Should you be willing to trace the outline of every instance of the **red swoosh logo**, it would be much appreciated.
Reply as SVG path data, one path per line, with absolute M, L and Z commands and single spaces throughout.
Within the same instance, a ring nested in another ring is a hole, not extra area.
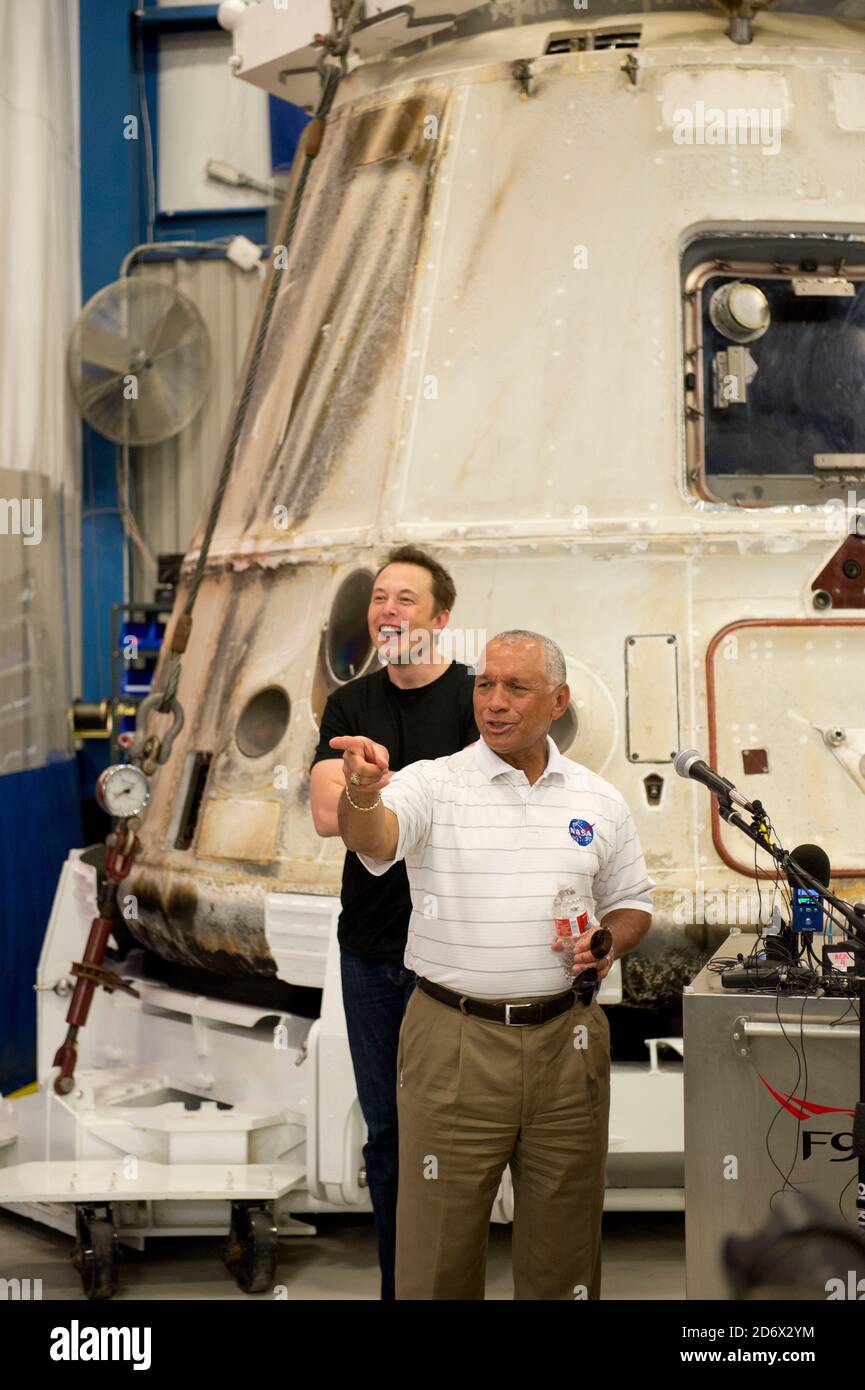
M 806 1100 L 801 1100 L 790 1093 L 780 1093 L 774 1089 L 762 1075 L 758 1073 L 760 1080 L 776 1100 L 791 1114 L 798 1120 L 806 1120 L 819 1115 L 834 1113 L 850 1115 L 851 1119 L 854 1115 L 853 1108 L 823 1106 Z

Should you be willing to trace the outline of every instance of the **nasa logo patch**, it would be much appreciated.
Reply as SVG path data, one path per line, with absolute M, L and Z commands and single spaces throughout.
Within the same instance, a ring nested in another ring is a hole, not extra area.
M 569 826 L 569 833 L 576 843 L 582 846 L 588 846 L 592 841 L 594 836 L 593 827 L 590 823 L 580 819 L 571 819 Z

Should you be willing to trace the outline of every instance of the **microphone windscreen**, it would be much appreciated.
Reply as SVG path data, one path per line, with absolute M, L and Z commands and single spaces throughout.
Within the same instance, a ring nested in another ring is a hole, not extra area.
M 791 857 L 799 867 L 823 885 L 828 887 L 830 879 L 830 862 L 826 853 L 821 847 L 811 844 L 803 844 L 792 850 Z

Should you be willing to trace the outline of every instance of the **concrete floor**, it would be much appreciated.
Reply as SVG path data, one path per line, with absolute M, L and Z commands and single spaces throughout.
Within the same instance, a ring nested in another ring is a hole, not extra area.
M 294 1237 L 281 1241 L 278 1281 L 285 1286 L 288 1300 L 377 1299 L 379 1287 L 374 1230 L 371 1215 L 323 1215 L 312 1218 L 319 1232 L 315 1237 Z M 684 1300 L 685 1292 L 683 1213 L 614 1213 L 604 1214 L 604 1299 L 614 1300 Z M 114 1300 L 217 1300 L 246 1299 L 221 1264 L 221 1241 L 211 1238 L 154 1238 L 142 1253 L 125 1249 L 121 1272 L 121 1288 Z M 7 1211 L 0 1211 L 0 1278 L 42 1279 L 42 1299 L 84 1299 L 80 1280 L 69 1259 L 72 1238 Z M 492 1225 L 490 1235 L 487 1287 L 488 1299 L 507 1300 L 513 1297 L 510 1257 L 510 1227 Z

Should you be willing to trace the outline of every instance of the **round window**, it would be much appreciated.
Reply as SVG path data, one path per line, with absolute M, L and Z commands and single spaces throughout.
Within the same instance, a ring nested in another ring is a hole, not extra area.
M 238 720 L 236 731 L 237 746 L 243 755 L 252 758 L 262 757 L 277 746 L 285 734 L 290 718 L 290 700 L 285 691 L 275 686 L 261 690 L 247 702 Z
M 563 714 L 556 720 L 552 724 L 549 732 L 560 752 L 565 754 L 575 741 L 579 726 L 578 716 L 574 704 L 570 702 Z
M 335 681 L 345 683 L 360 674 L 372 654 L 372 645 L 369 634 L 367 615 L 372 589 L 373 575 L 367 570 L 358 570 L 346 577 L 336 593 L 327 627 L 325 647 L 328 672 Z

